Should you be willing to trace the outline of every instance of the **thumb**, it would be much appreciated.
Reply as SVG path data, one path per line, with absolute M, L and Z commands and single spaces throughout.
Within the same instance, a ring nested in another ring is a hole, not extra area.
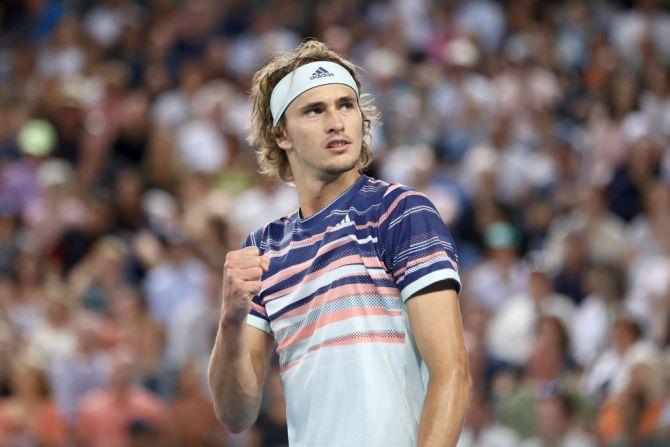
M 270 262 L 270 253 L 267 252 L 261 256 L 261 264 L 264 271 L 268 271 Z

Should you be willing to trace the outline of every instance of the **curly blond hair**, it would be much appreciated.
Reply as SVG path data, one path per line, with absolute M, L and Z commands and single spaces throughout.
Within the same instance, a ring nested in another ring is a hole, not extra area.
M 277 145 L 276 136 L 281 132 L 285 132 L 285 115 L 274 127 L 270 107 L 270 99 L 273 89 L 282 78 L 300 66 L 317 61 L 331 61 L 339 64 L 349 71 L 361 93 L 361 84 L 356 74 L 354 65 L 333 51 L 325 44 L 316 40 L 309 40 L 302 43 L 292 52 L 283 53 L 271 57 L 265 65 L 255 73 L 251 90 L 252 110 L 250 132 L 247 140 L 251 145 L 256 146 L 256 159 L 261 173 L 288 182 L 294 181 L 293 175 L 286 152 Z M 368 94 L 359 94 L 359 106 L 362 115 L 363 141 L 360 155 L 357 164 L 358 171 L 362 171 L 369 166 L 372 161 L 372 153 L 369 145 L 372 127 L 378 123 L 380 115 L 372 100 L 372 96 Z

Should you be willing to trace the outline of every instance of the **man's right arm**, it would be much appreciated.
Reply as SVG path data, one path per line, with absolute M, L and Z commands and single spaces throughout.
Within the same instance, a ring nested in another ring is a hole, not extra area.
M 257 417 L 261 401 L 263 383 L 273 344 L 269 335 L 261 330 L 246 324 L 246 318 L 251 307 L 251 299 L 260 289 L 260 281 L 263 271 L 267 271 L 269 261 L 266 256 L 259 256 L 257 247 L 249 247 L 228 254 L 224 268 L 223 304 L 215 343 L 210 360 L 209 373 L 209 382 L 217 417 L 232 433 L 239 433 L 253 424 Z

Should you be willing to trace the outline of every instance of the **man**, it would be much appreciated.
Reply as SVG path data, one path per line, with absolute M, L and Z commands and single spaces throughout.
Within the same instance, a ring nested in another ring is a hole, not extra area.
M 315 40 L 301 44 L 294 53 L 277 56 L 254 75 L 251 143 L 259 145 L 258 158 L 263 172 L 294 183 L 301 208 L 249 235 L 242 250 L 228 253 L 224 269 L 223 304 L 218 332 L 208 373 L 217 416 L 233 432 L 241 432 L 252 424 L 258 415 L 263 380 L 274 341 L 279 357 L 281 379 L 285 396 L 290 446 L 455 446 L 467 407 L 471 386 L 457 295 L 460 284 L 452 239 L 434 206 L 423 194 L 401 185 L 384 183 L 361 174 L 372 158 L 366 140 L 377 112 L 360 92 L 353 65 Z

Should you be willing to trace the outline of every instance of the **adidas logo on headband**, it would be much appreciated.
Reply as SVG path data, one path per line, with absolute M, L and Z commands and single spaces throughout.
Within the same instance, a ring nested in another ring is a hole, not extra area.
M 309 79 L 312 80 L 320 78 L 329 77 L 331 77 L 335 75 L 333 74 L 321 67 L 319 67 L 310 77 Z

